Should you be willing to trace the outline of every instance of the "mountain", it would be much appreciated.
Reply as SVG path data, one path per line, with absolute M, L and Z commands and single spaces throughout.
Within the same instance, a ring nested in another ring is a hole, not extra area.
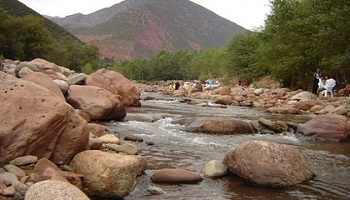
M 130 59 L 151 56 L 163 50 L 170 51 L 174 51 L 182 49 L 197 50 L 224 46 L 233 35 L 247 31 L 246 29 L 230 21 L 219 16 L 211 11 L 188 0 L 126 0 L 122 2 L 87 15 L 79 14 L 75 14 L 64 18 L 52 17 L 48 18 L 55 22 L 69 31 L 84 42 L 98 46 L 103 57 L 105 57 L 116 60 Z
M 22 3 L 16 0 L 0 0 L 0 9 L 2 9 L 6 11 L 9 15 L 15 16 L 19 16 L 32 15 L 43 18 L 46 26 L 51 34 L 55 39 L 60 39 L 66 36 L 70 37 L 74 40 L 78 41 L 78 40 L 74 35 L 55 23 L 48 19 L 43 17 L 39 14 Z

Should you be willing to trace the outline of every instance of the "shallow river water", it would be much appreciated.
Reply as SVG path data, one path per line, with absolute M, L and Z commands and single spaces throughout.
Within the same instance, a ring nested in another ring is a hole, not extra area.
M 143 93 L 142 95 L 151 96 L 156 100 L 142 101 L 142 107 L 128 109 L 128 115 L 139 115 L 160 116 L 160 120 L 152 122 L 131 121 L 125 122 L 111 122 L 106 125 L 110 130 L 122 138 L 129 134 L 140 136 L 145 140 L 141 143 L 134 143 L 138 147 L 140 154 L 148 161 L 148 168 L 143 176 L 139 177 L 137 186 L 124 200 L 136 200 L 140 199 L 151 200 L 171 199 L 194 200 L 244 200 L 248 199 L 259 200 L 281 199 L 286 200 L 317 200 L 350 199 L 350 143 L 325 143 L 307 142 L 299 140 L 291 133 L 283 133 L 275 135 L 265 135 L 259 134 L 249 135 L 245 134 L 229 135 L 213 135 L 197 133 L 192 133 L 181 131 L 182 126 L 172 123 L 177 117 L 186 116 L 224 116 L 250 120 L 256 120 L 261 117 L 269 119 L 300 123 L 307 120 L 313 116 L 275 115 L 257 109 L 230 106 L 226 108 L 210 107 L 203 107 L 181 103 L 178 99 L 155 93 Z M 155 169 L 180 167 L 200 173 L 205 164 L 212 160 L 222 160 L 227 151 L 249 140 L 262 140 L 291 145 L 300 150 L 306 158 L 316 175 L 314 179 L 306 183 L 284 189 L 271 189 L 254 186 L 233 175 L 215 179 L 206 178 L 198 184 L 180 184 L 176 185 L 162 184 L 155 184 L 150 181 L 150 177 Z M 163 195 L 150 195 L 147 189 L 150 185 L 162 188 L 167 193 Z M 151 142 L 155 145 L 147 145 L 146 142 Z

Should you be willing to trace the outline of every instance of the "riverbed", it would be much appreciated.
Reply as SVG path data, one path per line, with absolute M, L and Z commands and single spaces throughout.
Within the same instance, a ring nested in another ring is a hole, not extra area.
M 173 123 L 177 118 L 189 116 L 193 117 L 214 116 L 221 116 L 247 120 L 256 120 L 261 117 L 268 119 L 298 123 L 302 123 L 313 117 L 312 115 L 279 115 L 268 113 L 263 110 L 251 108 L 233 106 L 221 107 L 206 100 L 207 106 L 191 105 L 183 102 L 182 98 L 176 98 L 157 93 L 142 93 L 143 96 L 151 97 L 152 100 L 141 101 L 142 106 L 138 108 L 132 108 L 128 109 L 128 115 L 138 115 L 157 116 L 155 121 L 139 121 L 113 122 L 106 124 L 109 130 L 121 138 L 130 134 L 143 138 L 145 142 L 133 143 L 138 147 L 139 153 L 148 161 L 148 168 L 144 174 L 138 178 L 138 185 L 124 200 L 131 200 L 143 199 L 148 200 L 174 199 L 193 200 L 243 200 L 250 199 L 269 200 L 273 199 L 294 200 L 315 200 L 350 199 L 350 143 L 329 143 L 309 142 L 300 140 L 292 133 L 285 132 L 273 135 L 267 134 L 257 134 L 215 135 L 199 133 L 191 133 L 183 131 L 181 125 Z M 283 189 L 272 189 L 255 186 L 233 175 L 226 176 L 221 178 L 213 179 L 204 177 L 203 181 L 197 184 L 154 184 L 150 180 L 153 170 L 165 168 L 182 168 L 201 173 L 202 168 L 211 160 L 222 160 L 227 151 L 238 146 L 243 143 L 252 140 L 261 140 L 279 143 L 293 146 L 301 151 L 306 158 L 316 175 L 313 180 L 296 186 Z M 167 194 L 159 195 L 151 195 L 146 189 L 151 186 L 155 186 L 164 190 Z M 149 145 L 145 143 L 152 143 L 155 145 Z

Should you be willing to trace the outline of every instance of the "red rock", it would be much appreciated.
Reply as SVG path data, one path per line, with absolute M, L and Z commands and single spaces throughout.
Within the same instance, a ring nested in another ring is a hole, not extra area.
M 335 114 L 327 114 L 325 115 L 320 115 L 310 120 L 304 124 L 299 125 L 297 129 L 297 136 L 303 136 L 308 139 L 315 140 L 334 141 L 339 142 L 348 142 L 350 139 L 350 125 L 347 121 L 347 117 Z
M 119 120 L 123 119 L 126 115 L 126 111 L 124 106 L 120 103 L 119 99 L 115 95 L 108 91 L 104 89 L 99 87 L 91 86 L 71 85 L 67 93 L 67 97 L 66 98 L 68 103 L 74 107 L 75 109 L 79 109 L 89 114 L 90 118 L 93 120 Z
M 93 73 L 87 77 L 86 81 L 86 85 L 95 86 L 103 88 L 109 91 L 114 94 L 119 96 L 119 99 L 124 106 L 139 106 L 140 104 L 140 93 L 136 86 L 126 78 L 124 76 L 117 72 L 111 71 L 105 69 L 101 69 Z
M 152 182 L 159 183 L 196 183 L 202 181 L 203 179 L 199 174 L 185 169 L 176 168 L 174 169 L 165 168 L 167 169 L 163 169 L 157 170 L 155 171 L 151 178 Z
M 56 162 L 62 162 L 69 163 L 75 154 L 86 149 L 89 137 L 85 120 L 80 117 L 71 106 L 48 90 L 38 85 L 24 80 L 17 79 L 15 80 L 2 81 L 0 85 L 0 100 L 2 103 L 2 107 L 0 110 L 0 146 L 2 147 L 0 153 L 0 162 L 7 162 L 21 156 L 30 155 L 34 155 L 40 158 L 44 157 Z

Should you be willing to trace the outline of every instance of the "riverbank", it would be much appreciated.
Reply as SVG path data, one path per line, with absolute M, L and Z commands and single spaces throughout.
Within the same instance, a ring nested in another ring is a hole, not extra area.
M 287 88 L 278 88 L 279 84 L 274 83 L 266 84 L 265 88 L 263 83 L 261 87 L 245 86 L 233 86 L 235 87 L 225 86 L 209 88 L 202 91 L 197 91 L 193 92 L 182 88 L 178 90 L 170 90 L 168 86 L 169 83 L 163 83 L 159 85 L 138 85 L 138 87 L 141 91 L 150 92 L 160 92 L 171 96 L 184 98 L 185 99 L 198 99 L 212 102 L 217 104 L 224 105 L 251 107 L 265 110 L 268 112 L 282 114 L 313 114 L 317 115 L 328 114 L 338 114 L 350 118 L 350 97 L 339 96 L 333 97 L 329 97 L 317 96 L 307 91 L 300 90 L 292 91 Z

